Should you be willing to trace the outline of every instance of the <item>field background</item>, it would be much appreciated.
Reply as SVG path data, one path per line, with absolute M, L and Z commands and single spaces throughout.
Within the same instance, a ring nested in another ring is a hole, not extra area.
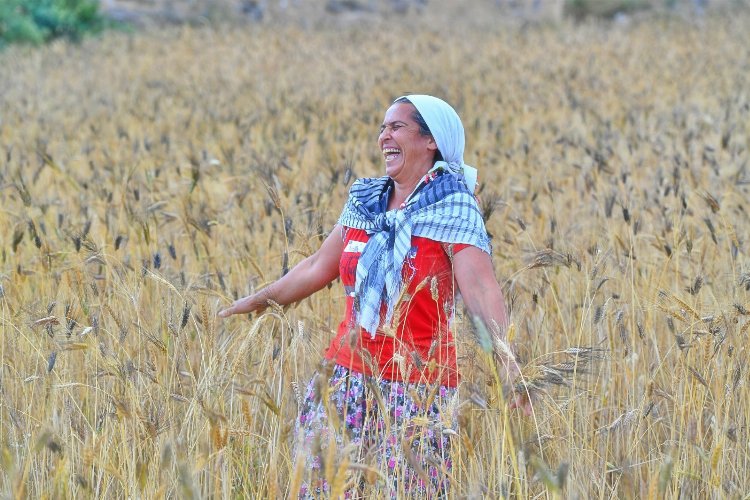
M 537 395 L 533 418 L 509 411 L 493 378 L 494 367 L 459 314 L 456 326 L 465 378 L 455 407 L 462 425 L 454 442 L 453 494 L 457 497 L 670 498 L 746 498 L 750 487 L 748 341 L 750 294 L 748 171 L 750 125 L 750 17 L 745 10 L 622 17 L 615 22 L 528 22 L 507 17 L 495 2 L 476 2 L 461 16 L 448 0 L 400 14 L 271 16 L 255 24 L 191 24 L 134 32 L 111 32 L 76 45 L 58 41 L 43 48 L 14 47 L 0 53 L 0 495 L 7 497 L 275 497 L 294 491 L 297 478 L 291 448 L 297 396 L 310 379 L 342 312 L 343 290 L 338 283 L 294 307 L 251 318 L 216 319 L 217 309 L 279 277 L 285 269 L 313 252 L 336 221 L 352 180 L 383 171 L 375 137 L 384 112 L 393 99 L 407 92 L 436 94 L 455 106 L 467 127 L 466 162 L 480 168 L 481 198 L 493 239 L 495 268 L 512 310 L 515 342 Z M 365 474 L 367 496 L 377 496 L 377 464 L 350 470 L 341 457 L 330 457 L 328 473 L 339 487 L 347 474 Z

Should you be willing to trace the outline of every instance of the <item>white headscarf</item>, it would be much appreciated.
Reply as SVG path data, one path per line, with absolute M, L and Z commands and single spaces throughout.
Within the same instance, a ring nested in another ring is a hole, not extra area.
M 444 161 L 436 162 L 433 168 L 445 168 L 455 174 L 463 174 L 468 190 L 473 193 L 476 185 L 477 175 L 477 169 L 464 163 L 463 158 L 465 143 L 465 132 L 460 118 L 452 106 L 440 99 L 429 95 L 406 95 L 395 100 L 404 98 L 411 102 L 424 119 L 436 143 Z

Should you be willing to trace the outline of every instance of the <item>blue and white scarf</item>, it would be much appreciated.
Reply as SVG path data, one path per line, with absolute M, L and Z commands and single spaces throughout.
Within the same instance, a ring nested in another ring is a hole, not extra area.
M 390 323 L 402 286 L 401 273 L 405 258 L 411 247 L 411 236 L 420 236 L 441 242 L 471 244 L 490 254 L 490 243 L 476 200 L 459 176 L 445 173 L 424 185 L 407 203 L 403 209 L 385 212 L 380 198 L 386 193 L 389 177 L 371 178 L 357 180 L 350 189 L 350 195 L 339 221 L 342 226 L 365 230 L 370 237 L 361 254 L 357 265 L 355 288 L 355 312 L 358 323 L 374 337 L 380 323 L 381 302 L 387 305 L 386 324 Z

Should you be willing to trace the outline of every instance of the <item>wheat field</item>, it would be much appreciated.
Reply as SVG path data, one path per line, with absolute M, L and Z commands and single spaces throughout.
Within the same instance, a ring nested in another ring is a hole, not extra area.
M 453 16 L 449 2 L 433 2 L 427 10 L 399 17 L 272 19 L 259 24 L 169 27 L 135 33 L 113 32 L 77 45 L 58 42 L 40 49 L 12 48 L 0 54 L 0 453 L 2 498 L 129 497 L 281 497 L 296 493 L 300 479 L 291 448 L 299 393 L 307 385 L 343 312 L 343 288 L 337 283 L 295 306 L 221 321 L 216 310 L 275 279 L 315 249 L 334 225 L 353 179 L 383 172 L 375 138 L 385 110 L 393 99 L 407 92 L 435 94 L 453 104 L 464 121 L 467 137 L 466 163 L 479 167 L 482 205 L 493 240 L 495 270 L 512 311 L 513 339 L 523 363 L 526 386 L 537 394 L 531 418 L 508 409 L 491 360 L 459 311 L 455 326 L 463 375 L 450 495 L 459 498 L 747 498 L 750 482 L 748 343 L 750 324 L 750 171 L 750 16 L 745 12 L 704 17 L 650 16 L 623 23 L 518 23 L 501 18 L 490 2 L 477 2 L 471 15 Z M 364 497 L 377 497 L 378 465 L 357 468 L 332 455 L 326 465 L 337 494 L 348 481 L 362 480 Z

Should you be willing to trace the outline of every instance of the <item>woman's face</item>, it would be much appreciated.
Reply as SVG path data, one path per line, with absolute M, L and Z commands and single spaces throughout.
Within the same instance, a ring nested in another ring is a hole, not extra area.
M 387 110 L 380 133 L 378 143 L 385 159 L 386 174 L 397 182 L 410 182 L 415 179 L 421 178 L 433 165 L 433 161 L 437 147 L 433 137 L 420 135 L 419 125 L 411 118 L 416 109 L 411 103 L 395 103 Z

